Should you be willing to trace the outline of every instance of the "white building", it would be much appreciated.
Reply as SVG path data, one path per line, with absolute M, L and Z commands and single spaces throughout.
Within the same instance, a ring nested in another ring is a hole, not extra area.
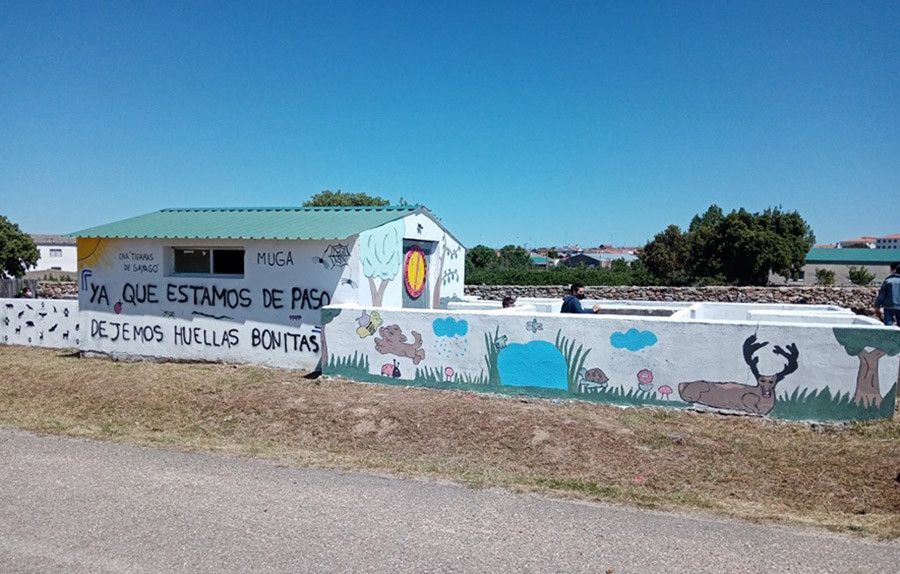
M 877 238 L 875 246 L 876 249 L 900 249 L 900 234 L 894 234 L 881 237 Z
M 261 363 L 277 366 L 315 369 L 325 344 L 321 334 L 321 308 L 334 303 L 401 308 L 441 308 L 463 296 L 465 249 L 427 209 L 416 205 L 398 207 L 175 209 L 164 210 L 78 232 L 79 301 L 83 327 L 82 350 L 114 355 Z M 360 329 L 377 329 L 380 324 L 377 315 L 358 318 Z
M 63 235 L 32 234 L 31 236 L 41 255 L 34 268 L 28 271 L 60 271 L 73 272 L 77 271 L 77 251 L 75 238 Z

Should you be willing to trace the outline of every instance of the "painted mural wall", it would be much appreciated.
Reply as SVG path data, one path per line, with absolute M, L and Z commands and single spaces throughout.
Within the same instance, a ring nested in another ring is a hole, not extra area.
M 323 338 L 327 343 L 324 373 L 363 381 L 576 399 L 626 405 L 651 405 L 678 408 L 705 408 L 785 419 L 833 421 L 892 417 L 900 372 L 900 330 L 873 326 L 830 326 L 698 321 L 624 317 L 500 314 L 488 312 L 447 312 L 389 309 L 334 307 L 324 310 Z
M 407 300 L 423 298 L 422 308 L 446 308 L 449 301 L 461 300 L 464 293 L 465 250 L 462 245 L 433 220 L 424 214 L 415 214 L 359 234 L 358 246 L 362 289 L 359 293 L 359 304 L 380 307 L 404 307 L 404 291 Z M 421 258 L 404 254 L 404 246 L 412 243 L 423 247 Z
M 4 344 L 61 348 L 78 347 L 84 335 L 79 319 L 78 301 L 43 299 L 0 299 L 0 341 Z
M 356 302 L 360 285 L 358 258 L 354 242 L 288 241 L 224 241 L 80 239 L 79 244 L 79 296 L 84 334 L 81 350 L 125 356 L 147 356 L 194 360 L 248 362 L 308 369 L 316 368 L 320 354 L 320 313 L 323 305 Z M 174 248 L 244 249 L 244 271 L 242 276 L 174 273 Z

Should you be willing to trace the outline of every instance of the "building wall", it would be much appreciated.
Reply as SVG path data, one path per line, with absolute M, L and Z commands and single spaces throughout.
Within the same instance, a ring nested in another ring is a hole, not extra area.
M 405 286 L 406 262 L 403 256 L 403 240 L 409 240 L 434 243 L 434 250 L 427 258 L 428 301 L 425 306 L 431 308 L 446 306 L 446 302 L 454 298 L 460 298 L 464 295 L 465 251 L 456 240 L 429 217 L 422 214 L 416 214 L 359 234 L 358 253 L 362 277 L 359 300 L 361 304 L 390 307 L 402 307 Z
M 77 250 L 75 245 L 37 245 L 40 255 L 35 267 L 29 271 L 40 271 L 51 270 L 58 267 L 60 271 L 77 272 Z M 60 254 L 57 256 L 51 256 L 51 250 Z
M 851 285 L 849 273 L 851 267 L 862 267 L 866 269 L 876 277 L 871 284 L 876 285 L 882 282 L 890 273 L 890 266 L 888 263 L 882 264 L 861 264 L 857 265 L 828 263 L 807 263 L 803 268 L 804 274 L 804 278 L 803 282 L 807 284 L 816 284 L 816 269 L 826 269 L 834 271 L 835 275 L 835 285 Z
M 900 249 L 900 238 L 896 237 L 892 237 L 888 238 L 881 238 L 877 239 L 875 247 L 878 249 Z
M 357 303 L 360 281 L 354 242 L 294 241 L 240 241 L 79 239 L 80 305 L 85 332 L 81 350 L 121 356 L 148 356 L 180 359 L 249 362 L 314 370 L 317 366 L 320 350 L 320 308 L 330 303 Z M 171 247 L 243 247 L 246 253 L 244 278 L 216 276 L 173 276 Z
M 900 330 L 868 325 L 838 326 L 768 323 L 757 321 L 707 321 L 633 317 L 567 316 L 546 313 L 514 314 L 491 311 L 458 312 L 336 307 L 325 310 L 323 331 L 327 342 L 326 373 L 363 381 L 559 398 L 572 398 L 617 404 L 665 406 L 683 408 L 693 405 L 719 409 L 790 419 L 819 420 L 847 420 L 892 416 L 900 357 Z M 776 375 L 788 362 L 786 354 L 796 345 L 798 368 L 776 384 L 774 401 L 767 407 L 753 389 L 758 384 L 742 352 L 746 342 L 769 343 L 755 352 L 761 375 Z M 866 371 L 877 372 L 877 406 L 860 407 L 852 400 Z M 711 395 L 721 396 L 731 407 L 724 407 Z M 881 349 L 886 355 L 876 360 L 875 349 Z

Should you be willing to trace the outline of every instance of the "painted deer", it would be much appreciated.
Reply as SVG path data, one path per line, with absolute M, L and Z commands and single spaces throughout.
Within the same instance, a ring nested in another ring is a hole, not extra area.
M 757 386 L 752 386 L 734 382 L 713 382 L 703 381 L 683 382 L 678 384 L 679 394 L 684 401 L 718 408 L 744 411 L 755 414 L 766 415 L 775 407 L 775 386 L 788 375 L 797 370 L 799 351 L 794 343 L 789 344 L 786 349 L 776 345 L 771 352 L 784 358 L 788 361 L 779 373 L 772 375 L 760 375 L 758 368 L 759 358 L 754 356 L 756 352 L 766 346 L 768 342 L 757 343 L 756 335 L 752 335 L 745 340 L 743 347 L 744 358 L 757 382 Z

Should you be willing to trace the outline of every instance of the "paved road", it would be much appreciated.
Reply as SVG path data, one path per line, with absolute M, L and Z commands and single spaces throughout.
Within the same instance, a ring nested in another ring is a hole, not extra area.
M 758 526 L 729 520 L 646 511 L 491 491 L 477 491 L 437 482 L 404 480 L 366 475 L 288 468 L 266 461 L 148 449 L 88 441 L 37 436 L 17 431 L 0 430 L 0 572 L 593 572 L 818 572 L 897 572 L 900 568 L 900 544 L 877 543 L 805 530 Z

